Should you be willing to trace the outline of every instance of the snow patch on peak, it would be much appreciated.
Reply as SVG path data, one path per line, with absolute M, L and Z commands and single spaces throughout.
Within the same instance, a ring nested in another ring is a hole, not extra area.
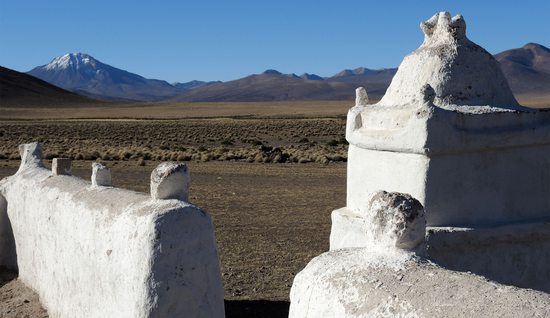
M 71 68 L 79 69 L 86 66 L 90 67 L 95 68 L 97 62 L 94 58 L 87 54 L 78 52 L 76 53 L 69 53 L 55 58 L 48 64 L 45 67 L 46 70 L 61 70 Z

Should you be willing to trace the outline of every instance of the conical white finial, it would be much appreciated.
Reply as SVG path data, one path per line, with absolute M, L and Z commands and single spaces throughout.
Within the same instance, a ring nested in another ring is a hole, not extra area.
M 21 159 L 21 163 L 18 172 L 28 168 L 39 167 L 44 167 L 42 160 L 42 144 L 35 142 L 31 143 L 19 145 L 19 151 Z
M 422 45 L 403 60 L 379 104 L 391 106 L 402 105 L 409 105 L 418 101 L 418 95 L 424 85 L 428 83 L 435 92 L 434 105 L 443 108 L 454 108 L 458 106 L 490 106 L 508 109 L 519 109 L 520 107 L 511 90 L 497 60 L 488 52 L 478 45 L 469 40 L 466 35 L 466 24 L 464 19 L 460 14 L 453 17 L 447 12 L 441 12 L 434 15 L 428 20 L 421 23 L 420 27 L 425 35 Z

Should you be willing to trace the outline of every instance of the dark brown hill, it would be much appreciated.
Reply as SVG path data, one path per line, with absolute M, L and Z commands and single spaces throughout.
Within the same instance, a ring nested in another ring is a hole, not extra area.
M 550 49 L 539 44 L 534 43 L 530 43 L 520 48 L 508 50 L 495 55 L 495 57 L 500 63 L 503 71 L 509 83 L 512 90 L 516 96 L 540 97 L 545 96 L 550 98 Z
M 84 97 L 57 87 L 35 77 L 0 66 L 0 107 L 28 107 L 41 106 L 48 107 L 73 106 L 94 104 L 99 103 L 92 99 Z

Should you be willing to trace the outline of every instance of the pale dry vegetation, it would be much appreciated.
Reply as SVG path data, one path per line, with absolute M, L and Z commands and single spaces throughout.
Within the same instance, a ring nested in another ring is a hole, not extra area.
M 192 103 L 111 103 L 92 105 L 81 105 L 77 104 L 54 107 L 47 105 L 35 104 L 25 105 L 0 104 L 0 119 L 12 120 L 17 119 L 127 119 L 156 119 L 213 118 L 301 118 L 345 116 L 349 108 L 353 106 L 353 101 L 292 101 L 270 102 L 238 102 Z
M 19 144 L 38 141 L 44 144 L 44 158 L 66 157 L 76 160 L 130 161 L 136 161 L 142 165 L 148 160 L 167 161 L 229 161 L 275 163 L 304 163 L 313 162 L 324 163 L 345 161 L 347 156 L 347 143 L 344 137 L 345 120 L 337 118 L 331 119 L 212 119 L 165 121 L 48 121 L 0 122 L 0 159 L 19 160 L 17 148 Z

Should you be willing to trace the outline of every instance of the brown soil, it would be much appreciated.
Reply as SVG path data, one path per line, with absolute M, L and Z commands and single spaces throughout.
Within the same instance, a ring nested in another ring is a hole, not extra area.
M 18 280 L 16 275 L 11 272 L 0 270 L 0 317 L 9 318 L 38 317 L 36 318 L 48 317 L 47 313 L 40 304 L 39 299 L 37 294 Z
M 227 317 L 286 317 L 288 313 L 288 297 L 293 278 L 313 257 L 327 250 L 330 227 L 330 213 L 334 209 L 345 205 L 345 175 L 346 167 L 345 163 L 315 164 L 266 164 L 223 161 L 225 162 L 188 162 L 192 177 L 190 201 L 206 209 L 212 217 L 215 227 L 225 293 Z M 147 161 L 143 167 L 132 161 L 109 162 L 112 167 L 114 186 L 146 192 L 149 188 L 149 175 L 158 162 Z M 25 287 L 16 279 L 0 288 L 0 300 L 15 295 L 30 300 L 23 306 L 17 301 L 0 303 L 0 317 L 4 312 L 7 317 L 24 317 L 23 308 L 32 307 L 33 313 L 41 313 L 39 303 L 25 292 Z M 88 179 L 91 173 L 91 161 L 75 161 L 73 171 L 75 175 Z M 2 160 L 0 164 L 0 178 L 15 172 L 18 162 L 14 160 Z M 21 316 L 9 315 L 8 310 Z M 31 315 L 28 317 L 44 317 L 39 315 Z

